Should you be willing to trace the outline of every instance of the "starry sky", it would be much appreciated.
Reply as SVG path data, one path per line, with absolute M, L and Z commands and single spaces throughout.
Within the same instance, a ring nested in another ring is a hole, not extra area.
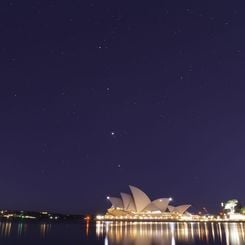
M 0 4 L 0 145 L 0 179 L 1 193 L 0 208 L 32 210 L 47 210 L 72 213 L 101 212 L 110 206 L 106 199 L 106 195 L 117 196 L 121 191 L 128 192 L 128 184 L 140 187 L 152 198 L 173 196 L 173 205 L 191 203 L 196 210 L 205 207 L 211 211 L 218 211 L 220 202 L 232 198 L 237 198 L 244 202 L 245 141 L 245 3 L 241 1 L 151 1 L 51 0 L 2 0 Z

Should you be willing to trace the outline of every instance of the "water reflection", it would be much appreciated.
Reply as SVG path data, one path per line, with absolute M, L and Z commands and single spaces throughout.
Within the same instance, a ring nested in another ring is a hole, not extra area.
M 90 226 L 90 222 L 88 219 L 86 222 L 86 227 L 85 225 L 86 229 L 86 236 L 88 239 Z
M 160 244 L 171 244 L 171 245 L 180 243 L 193 244 L 201 243 L 202 244 L 225 244 L 229 245 L 234 244 L 245 244 L 245 237 L 244 235 L 245 223 L 208 223 L 204 222 L 200 223 L 184 222 L 145 222 L 96 222 L 96 233 L 98 237 L 104 237 L 104 245 L 115 244 L 133 244 L 137 245 L 139 244 L 143 245 Z
M 0 222 L 0 235 L 4 237 L 6 237 L 10 236 L 12 224 L 11 222 Z
M 12 235 L 16 235 L 19 237 L 23 236 L 26 232 L 27 233 L 28 224 L 23 222 L 21 222 L 17 223 L 9 221 L 11 222 L 2 221 L 4 222 L 0 222 L 0 237 L 6 238 L 11 236 Z M 38 225 L 39 226 L 40 236 L 43 238 L 45 238 L 48 233 L 50 232 L 51 228 L 51 224 L 47 224 L 43 223 Z
M 50 231 L 51 229 L 51 224 L 42 223 L 44 224 L 40 224 L 40 234 L 42 238 L 45 238 Z
M 96 222 L 96 229 L 93 222 L 79 223 L 67 223 L 65 222 L 51 223 L 4 221 L 0 221 L 0 244 L 7 240 L 16 242 L 10 244 L 31 244 L 45 241 L 45 244 L 51 244 L 55 241 L 58 243 L 65 241 L 69 244 L 87 244 L 122 245 L 126 244 L 135 245 L 155 245 L 202 244 L 217 244 L 238 245 L 245 244 L 245 223 L 238 223 L 194 222 L 108 222 Z M 94 239 L 96 237 L 99 239 Z

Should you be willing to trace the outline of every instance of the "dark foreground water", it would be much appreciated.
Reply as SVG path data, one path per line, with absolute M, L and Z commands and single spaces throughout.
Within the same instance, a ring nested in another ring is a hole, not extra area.
M 245 223 L 168 223 L 164 222 L 158 223 L 152 222 L 148 223 L 140 222 L 110 222 L 102 223 L 98 222 L 84 223 L 58 223 L 18 222 L 2 222 L 0 224 L 0 245 L 11 244 L 29 245 L 30 244 L 36 245 L 40 244 L 55 245 L 65 244 L 70 245 L 91 244 L 118 245 L 122 244 L 137 245 L 152 245 L 165 244 L 163 245 L 186 244 L 245 244 Z

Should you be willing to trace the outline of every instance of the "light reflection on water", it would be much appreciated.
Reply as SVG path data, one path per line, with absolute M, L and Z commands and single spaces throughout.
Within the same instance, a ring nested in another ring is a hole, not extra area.
M 82 244 L 122 245 L 126 244 L 135 245 L 157 245 L 200 244 L 215 244 L 240 245 L 245 244 L 245 223 L 231 223 L 179 222 L 95 222 L 81 222 L 73 223 L 59 222 L 55 223 L 35 222 L 20 222 L 0 221 L 0 244 L 11 244 L 7 242 L 12 240 L 12 244 L 51 244 L 57 243 L 62 244 Z
M 234 244 L 245 244 L 245 237 L 244 235 L 245 223 L 212 223 L 170 222 L 100 222 L 96 222 L 96 233 L 98 237 L 104 237 L 104 245 L 115 244 L 133 244 L 137 245 L 139 244 L 144 245 L 159 244 L 168 244 L 172 245 L 181 243 L 190 244 L 225 244 L 229 245 Z
M 18 225 L 17 229 L 18 237 L 20 237 L 25 233 L 27 232 L 28 225 L 25 223 L 21 223 L 23 222 L 19 223 L 18 224 Z
M 10 235 L 11 231 L 12 223 L 10 222 L 0 222 L 0 235 L 4 237 L 8 237 Z
M 51 228 L 51 224 L 50 224 L 42 223 L 44 224 L 40 224 L 40 234 L 42 238 L 45 238 L 48 233 L 50 232 Z

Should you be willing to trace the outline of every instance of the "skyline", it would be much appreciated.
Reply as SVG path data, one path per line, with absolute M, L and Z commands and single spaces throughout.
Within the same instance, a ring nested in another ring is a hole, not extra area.
M 0 208 L 31 210 L 46 210 L 71 213 L 102 212 L 108 208 L 107 196 L 113 196 L 128 185 L 138 186 L 151 195 L 152 200 L 160 196 L 173 197 L 173 205 L 189 202 L 196 208 L 206 207 L 210 212 L 218 211 L 221 201 L 235 198 L 244 202 L 243 187 L 244 182 L 245 106 L 244 62 L 245 56 L 244 3 L 195 2 L 159 1 L 151 4 L 147 1 L 135 2 L 95 1 L 91 0 L 77 1 L 31 1 L 19 2 L 14 0 L 0 2 L 0 66 L 1 121 L 0 182 L 2 189 Z

